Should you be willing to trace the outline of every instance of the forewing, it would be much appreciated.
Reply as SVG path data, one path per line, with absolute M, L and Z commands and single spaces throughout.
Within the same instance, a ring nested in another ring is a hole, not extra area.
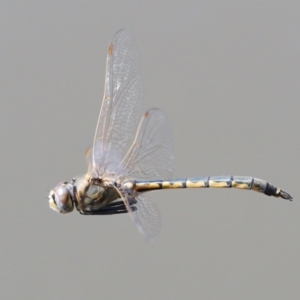
M 121 178 L 122 174 L 126 174 L 126 179 L 147 179 L 151 180 L 160 179 L 168 179 L 172 176 L 174 165 L 174 158 L 171 127 L 165 114 L 162 110 L 154 108 L 147 111 L 142 118 L 132 145 L 117 170 Z
M 137 52 L 133 38 L 129 31 L 124 29 L 117 32 L 108 49 L 105 82 L 105 91 L 96 129 L 92 151 L 92 170 L 97 172 L 98 174 L 109 173 L 116 167 L 116 163 L 119 163 L 126 153 L 132 141 L 141 115 L 142 99 L 142 86 L 139 72 Z

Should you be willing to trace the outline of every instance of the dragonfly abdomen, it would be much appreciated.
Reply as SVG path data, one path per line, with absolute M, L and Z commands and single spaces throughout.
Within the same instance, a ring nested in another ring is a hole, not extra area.
M 278 188 L 266 181 L 256 178 L 244 176 L 211 176 L 209 177 L 203 177 L 183 178 L 168 180 L 139 181 L 132 181 L 125 184 L 127 187 L 137 191 L 142 192 L 153 190 L 164 189 L 189 188 L 232 188 L 252 190 L 262 193 L 269 196 L 280 197 L 285 199 L 292 200 L 292 196 Z

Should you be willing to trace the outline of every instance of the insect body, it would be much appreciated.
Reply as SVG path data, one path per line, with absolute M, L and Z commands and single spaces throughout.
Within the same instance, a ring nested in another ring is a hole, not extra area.
M 256 178 L 241 176 L 222 176 L 172 179 L 174 157 L 171 139 L 171 129 L 165 113 L 158 109 L 149 109 L 140 119 L 142 104 L 142 88 L 138 65 L 137 52 L 130 32 L 126 30 L 120 30 L 115 36 L 108 49 L 105 82 L 105 91 L 94 138 L 93 146 L 87 154 L 89 165 L 87 174 L 69 182 L 60 183 L 49 193 L 49 204 L 51 208 L 60 213 L 65 214 L 71 212 L 75 207 L 82 215 L 108 215 L 128 212 L 139 230 L 148 239 L 155 238 L 160 228 L 160 217 L 157 211 L 146 197 L 144 192 L 160 189 L 185 188 L 233 188 L 253 190 L 272 196 L 293 200 L 289 194 L 267 182 Z

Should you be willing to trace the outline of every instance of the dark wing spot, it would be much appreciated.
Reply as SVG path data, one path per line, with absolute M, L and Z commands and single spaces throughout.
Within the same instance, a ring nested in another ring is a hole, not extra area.
M 85 154 L 86 157 L 89 157 L 91 150 L 90 146 L 86 151 Z
M 113 44 L 110 44 L 108 51 L 108 55 L 112 55 L 113 49 Z

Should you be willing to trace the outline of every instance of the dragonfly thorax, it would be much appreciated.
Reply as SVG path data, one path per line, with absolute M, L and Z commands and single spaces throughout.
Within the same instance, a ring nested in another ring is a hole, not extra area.
M 84 176 L 75 180 L 74 184 L 75 196 L 75 202 L 77 210 L 84 214 L 94 210 L 96 210 L 109 204 L 116 199 L 120 198 L 120 196 L 115 188 L 113 183 L 93 178 L 88 174 Z

